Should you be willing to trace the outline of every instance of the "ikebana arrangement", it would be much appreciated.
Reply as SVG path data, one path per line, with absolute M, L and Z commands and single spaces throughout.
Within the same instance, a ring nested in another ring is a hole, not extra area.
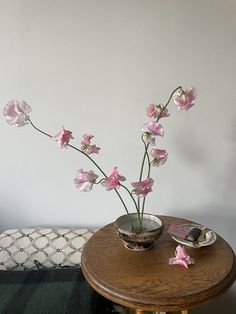
M 100 147 L 97 147 L 92 141 L 95 135 L 89 134 L 84 134 L 81 139 L 81 147 L 76 147 L 70 143 L 74 138 L 71 131 L 63 127 L 61 131 L 55 135 L 51 135 L 37 127 L 32 121 L 30 116 L 31 108 L 26 101 L 12 100 L 6 104 L 3 114 L 8 124 L 12 126 L 21 127 L 29 124 L 37 131 L 57 142 L 61 149 L 67 148 L 71 148 L 77 151 L 90 160 L 93 165 L 99 172 L 101 177 L 92 170 L 79 169 L 74 180 L 75 185 L 79 191 L 88 192 L 96 185 L 100 184 L 108 191 L 114 190 L 125 209 L 126 215 L 122 216 L 116 221 L 116 225 L 121 237 L 125 242 L 127 248 L 137 250 L 143 250 L 149 248 L 153 242 L 161 233 L 163 229 L 163 223 L 156 215 L 150 215 L 145 213 L 145 204 L 147 195 L 152 191 L 154 183 L 151 173 L 152 168 L 159 167 L 163 165 L 167 160 L 168 154 L 165 149 L 156 148 L 157 138 L 164 136 L 164 129 L 162 125 L 159 121 L 170 116 L 170 114 L 167 108 L 172 99 L 179 111 L 186 111 L 195 105 L 197 93 L 195 88 L 184 89 L 180 86 L 173 90 L 165 104 L 151 104 L 147 107 L 146 114 L 152 120 L 145 123 L 141 129 L 141 141 L 143 142 L 144 152 L 141 164 L 140 173 L 137 181 L 131 182 L 131 189 L 124 184 L 126 177 L 120 173 L 116 165 L 111 174 L 107 175 L 105 172 L 91 156 L 100 153 Z M 119 191 L 120 188 L 124 189 L 130 197 L 134 206 L 134 214 L 132 210 L 128 209 Z M 136 237 L 140 238 L 137 241 Z

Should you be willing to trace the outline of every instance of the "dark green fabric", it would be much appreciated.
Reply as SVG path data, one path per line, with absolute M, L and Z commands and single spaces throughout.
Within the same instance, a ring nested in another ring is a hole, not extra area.
M 89 314 L 98 313 L 97 308 L 98 299 L 100 298 L 96 292 L 89 286 L 84 277 L 80 268 L 65 268 L 61 269 L 53 269 L 47 270 L 43 269 L 30 271 L 0 271 L 0 313 L 3 314 L 84 314 Z

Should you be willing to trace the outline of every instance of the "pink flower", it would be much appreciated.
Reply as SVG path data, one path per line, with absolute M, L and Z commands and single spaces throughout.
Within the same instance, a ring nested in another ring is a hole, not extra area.
M 86 152 L 88 155 L 95 153 L 98 154 L 100 149 L 100 148 L 95 145 L 91 145 L 87 147 Z
M 133 182 L 131 183 L 134 188 L 133 193 L 135 193 L 136 194 L 138 198 L 146 197 L 147 194 L 152 191 L 152 188 L 151 188 L 154 183 L 154 180 L 151 178 L 147 178 L 146 180 L 138 182 Z
M 146 132 L 145 135 L 145 141 L 150 144 L 150 145 L 155 146 L 155 144 L 156 138 L 151 135 L 153 134 Z
M 178 110 L 187 110 L 191 108 L 195 103 L 197 95 L 197 92 L 195 88 L 193 87 L 190 88 L 190 89 L 185 92 L 183 90 L 181 93 L 177 92 L 174 96 L 174 103 L 178 106 Z
M 162 126 L 162 125 L 157 122 L 150 122 L 148 124 L 147 122 L 144 126 L 143 125 L 142 132 L 146 132 L 150 133 L 154 136 L 159 136 L 163 137 L 164 135 L 164 130 Z
M 153 149 L 150 152 L 151 156 L 155 159 L 152 162 L 152 166 L 156 166 L 159 167 L 159 166 L 164 164 L 166 162 L 168 154 L 166 151 L 167 150 Z
M 24 101 L 11 100 L 5 106 L 3 114 L 6 119 L 7 123 L 11 125 L 12 126 L 20 127 L 25 125 L 28 124 L 28 113 L 32 112 L 31 111 L 31 109 L 29 105 Z
M 117 167 L 114 167 L 112 174 L 104 181 L 101 183 L 105 188 L 106 186 L 106 190 L 109 191 L 113 189 L 118 189 L 120 186 L 120 181 L 125 181 L 126 179 L 125 177 L 120 175 L 117 170 Z
M 86 146 L 90 145 L 91 140 L 94 136 L 90 134 L 87 134 L 83 135 L 83 140 L 81 141 L 81 145 Z
M 58 144 L 60 148 L 67 148 L 67 147 L 69 143 L 70 139 L 73 139 L 72 132 L 68 130 L 65 130 L 63 126 L 63 128 L 62 131 L 58 134 L 52 137 L 52 139 L 58 141 Z
M 180 245 L 179 244 L 176 248 L 176 257 L 172 258 L 169 259 L 169 265 L 180 265 L 186 267 L 184 268 L 188 268 L 188 265 L 194 264 L 194 259 L 189 256 L 186 252 L 185 248 Z
M 162 109 L 160 105 L 158 106 L 154 104 L 150 104 L 147 108 L 147 113 L 148 117 L 153 118 L 159 118 L 160 112 L 161 114 Z M 169 115 L 168 110 L 167 108 L 162 112 L 161 117 L 168 117 L 170 114 Z
M 87 134 L 83 135 L 83 140 L 81 142 L 82 147 L 80 148 L 85 152 L 86 152 L 87 155 L 94 154 L 92 153 L 98 154 L 100 149 L 100 148 L 95 145 L 90 145 L 91 141 L 91 140 L 94 136 L 90 134 Z
M 83 169 L 81 169 L 77 171 L 76 177 L 74 180 L 74 182 L 77 188 L 81 191 L 87 192 L 91 190 L 93 186 L 93 185 L 98 177 L 98 175 L 94 174 L 94 172 L 92 170 L 88 171 L 83 171 Z

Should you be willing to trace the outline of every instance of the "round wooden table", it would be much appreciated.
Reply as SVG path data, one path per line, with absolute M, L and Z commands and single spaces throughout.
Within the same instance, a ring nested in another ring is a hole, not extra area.
M 178 244 L 172 240 L 167 231 L 171 223 L 180 224 L 193 222 L 187 220 L 173 217 L 163 216 L 159 216 L 165 223 L 165 229 L 162 236 L 156 241 L 153 248 L 144 252 L 136 252 L 130 251 L 124 247 L 116 231 L 113 223 L 104 227 L 94 234 L 85 245 L 82 255 L 82 269 L 86 279 L 93 288 L 100 294 L 116 303 L 123 305 L 131 309 L 136 309 L 136 313 L 143 313 L 143 311 L 160 311 L 171 312 L 180 311 L 184 314 L 190 309 L 217 297 L 227 291 L 236 278 L 236 272 L 235 255 L 228 243 L 221 237 L 217 235 L 217 239 L 215 243 L 210 246 L 197 249 L 187 247 L 186 251 L 195 261 L 195 265 L 191 265 L 188 269 L 178 265 L 168 265 L 168 259 L 175 256 L 175 249 Z

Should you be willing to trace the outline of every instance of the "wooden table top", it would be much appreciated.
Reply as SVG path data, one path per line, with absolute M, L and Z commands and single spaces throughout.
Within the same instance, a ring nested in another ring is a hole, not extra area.
M 104 227 L 94 234 L 85 245 L 82 255 L 82 270 L 87 280 L 96 291 L 107 298 L 115 302 L 131 308 L 136 308 L 147 311 L 178 311 L 191 308 L 208 301 L 224 293 L 233 283 L 236 278 L 236 270 L 235 255 L 228 243 L 221 237 L 217 235 L 217 239 L 215 243 L 210 246 L 197 249 L 187 247 L 186 250 L 189 255 L 195 259 L 195 265 L 190 266 L 188 269 L 178 265 L 168 265 L 168 259 L 175 256 L 175 248 L 179 244 L 172 240 L 170 236 L 166 231 L 171 223 L 181 224 L 186 223 L 192 223 L 191 221 L 174 217 L 160 216 L 165 223 L 165 229 L 162 236 L 156 241 L 153 248 L 144 252 L 136 252 L 130 251 L 124 247 L 116 231 L 113 223 Z

